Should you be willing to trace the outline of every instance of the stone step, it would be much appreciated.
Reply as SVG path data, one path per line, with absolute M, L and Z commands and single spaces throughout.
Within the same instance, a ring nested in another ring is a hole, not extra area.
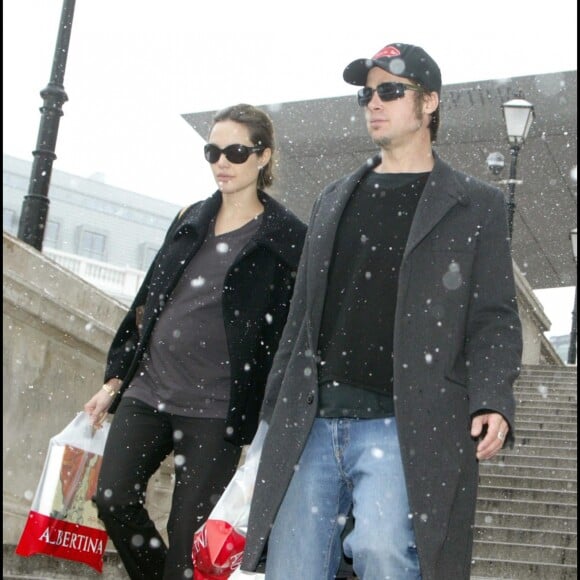
M 520 376 L 533 376 L 544 375 L 552 376 L 559 379 L 569 376 L 575 376 L 577 373 L 577 366 L 564 366 L 542 365 L 524 365 L 521 369 Z
M 527 412 L 528 410 L 539 411 L 544 414 L 544 417 L 552 417 L 562 415 L 577 416 L 576 402 L 571 402 L 544 400 L 535 400 L 531 398 L 520 399 L 516 398 L 516 413 L 520 415 Z
M 556 430 L 561 429 L 577 429 L 577 421 L 573 420 L 577 418 L 577 412 L 572 410 L 567 414 L 561 414 L 555 415 L 546 413 L 544 409 L 529 409 L 523 410 L 519 408 L 516 411 L 516 427 L 523 423 L 525 427 L 530 427 L 533 423 L 540 428 L 550 430 L 551 427 Z
M 517 528 L 505 528 L 490 526 L 479 526 L 474 529 L 474 537 L 476 542 L 480 541 L 527 544 L 531 545 L 558 546 L 577 549 L 577 534 L 572 532 L 563 532 Z
M 517 475 L 508 475 L 503 473 L 499 475 L 495 474 L 480 474 L 479 483 L 480 487 L 510 488 L 531 489 L 546 491 L 562 491 L 577 493 L 577 481 L 568 479 L 545 478 L 537 477 L 523 476 L 518 473 Z
M 577 397 L 576 393 L 552 393 L 548 396 L 539 392 L 533 393 L 525 393 L 515 392 L 516 400 L 516 405 L 523 402 L 525 398 L 525 403 L 535 402 L 539 404 L 561 404 L 564 406 L 570 404 L 577 404 Z
M 529 427 L 526 425 L 522 426 L 521 422 L 518 422 L 516 436 L 516 440 L 520 440 L 529 437 L 539 437 L 553 439 L 560 439 L 566 442 L 572 441 L 577 442 L 577 429 L 570 428 L 566 429 L 563 428 L 558 430 L 534 427 Z
M 541 446 L 528 444 L 522 445 L 516 442 L 514 449 L 505 451 L 506 456 L 514 457 L 520 455 L 551 457 L 555 459 L 560 458 L 568 458 L 573 459 L 577 458 L 576 447 L 561 447 L 557 446 L 551 447 L 549 445 L 545 444 Z
M 565 382 L 574 381 L 577 376 L 577 372 L 573 371 L 575 372 L 569 373 L 560 373 L 550 374 L 549 372 L 545 373 L 521 373 L 517 380 L 517 382 L 532 380 L 542 380 L 558 382 Z
M 575 507 L 577 504 L 577 494 L 573 491 L 566 491 L 524 488 L 508 487 L 500 487 L 484 486 L 480 485 L 478 491 L 478 498 L 481 500 L 512 500 L 538 502 L 549 504 L 561 504 Z
M 505 579 L 514 580 L 577 580 L 577 565 L 572 565 L 544 564 L 545 563 L 534 561 L 517 561 L 513 559 L 505 560 L 492 558 L 482 559 L 474 557 L 472 565 L 472 577 L 484 578 L 490 580 L 501 580 Z
M 561 392 L 551 391 L 546 392 L 532 389 L 527 389 L 524 391 L 515 391 L 514 396 L 516 403 L 516 413 L 524 406 L 539 406 L 544 407 L 550 405 L 563 410 L 567 410 L 572 414 L 577 414 L 577 395 L 576 388 Z
M 501 454 L 497 456 L 494 460 L 501 464 L 508 464 L 513 466 L 522 465 L 576 469 L 577 465 L 577 457 L 569 457 L 543 456 L 531 454 L 527 454 L 527 449 L 521 452 L 515 453 L 508 450 L 503 450 Z
M 546 467 L 542 465 L 538 466 L 519 465 L 493 464 L 486 462 L 480 466 L 480 477 L 487 476 L 512 476 L 526 478 L 537 478 L 538 480 L 551 479 L 568 482 L 572 481 L 575 485 L 577 478 L 577 469 Z
M 492 498 L 478 497 L 477 502 L 477 510 L 482 510 L 488 512 L 521 514 L 536 515 L 566 517 L 577 517 L 577 507 L 575 504 L 561 503 L 547 503 L 543 501 L 512 499 Z
M 541 425 L 555 425 L 557 429 L 559 428 L 570 429 L 578 426 L 577 417 L 578 419 L 578 413 L 576 411 L 567 413 L 560 412 L 556 413 L 547 413 L 545 408 L 539 407 L 524 409 L 520 407 L 516 408 L 516 427 L 523 421 L 534 421 L 539 429 Z M 543 427 L 541 428 L 545 429 L 548 427 Z
M 128 580 L 129 577 L 121 563 L 118 554 L 114 551 L 105 553 L 103 560 L 103 570 L 102 574 L 85 564 L 78 562 L 57 558 L 42 554 L 37 554 L 26 557 L 21 557 L 15 553 L 15 545 L 4 545 L 3 546 L 3 579 L 48 580 L 82 580 L 94 578 L 104 580 Z
M 577 472 L 576 467 L 571 468 L 561 467 L 546 467 L 543 465 L 506 465 L 504 462 L 497 465 L 486 465 L 481 467 L 479 471 L 481 475 L 503 475 L 512 477 L 536 477 L 539 479 L 559 479 L 568 482 L 577 482 Z
M 544 398 L 549 399 L 554 394 L 562 394 L 577 397 L 577 385 L 576 381 L 568 383 L 558 383 L 539 381 L 533 381 L 531 382 L 521 383 L 514 386 L 513 390 L 516 397 L 523 394 L 528 395 L 539 395 Z
M 516 447 L 520 446 L 539 447 L 555 447 L 572 450 L 576 453 L 577 449 L 577 438 L 575 434 L 568 438 L 562 438 L 560 433 L 560 437 L 547 437 L 542 434 L 524 435 L 520 433 L 516 438 Z
M 542 434 L 547 433 L 550 437 L 553 434 L 571 435 L 576 436 L 578 431 L 577 423 L 569 422 L 561 422 L 539 421 L 535 418 L 531 419 L 523 419 L 518 417 L 516 420 L 516 435 L 523 433 L 531 433 L 533 432 Z
M 541 390 L 547 389 L 551 392 L 552 390 L 559 391 L 575 392 L 576 382 L 574 379 L 566 382 L 555 382 L 550 380 L 530 379 L 525 381 L 516 383 L 514 386 L 514 391 L 519 392 L 525 389 L 532 389 L 537 388 Z
M 568 373 L 552 373 L 548 372 L 544 373 L 532 373 L 522 372 L 515 383 L 519 383 L 529 381 L 536 381 L 541 380 L 553 382 L 558 383 L 565 382 L 575 382 L 577 377 L 577 373 L 574 369 L 574 372 Z
M 569 516 L 535 515 L 527 513 L 508 513 L 504 512 L 487 510 L 482 507 L 477 508 L 475 522 L 476 527 L 480 526 L 504 528 L 514 528 L 544 530 L 552 532 L 564 532 L 577 533 L 577 522 L 576 517 Z
M 529 381 L 517 384 L 513 387 L 516 394 L 524 392 L 538 392 L 544 395 L 552 393 L 559 393 L 576 394 L 576 381 L 564 382 L 555 382 L 538 380 L 536 381 Z
M 549 396 L 553 393 L 574 395 L 577 394 L 576 385 L 576 381 L 567 383 L 559 383 L 540 381 L 528 381 L 530 382 L 520 383 L 514 386 L 514 391 L 516 395 L 524 393 L 536 394 L 540 394 L 544 396 Z
M 516 413 L 527 408 L 536 407 L 543 408 L 548 418 L 553 412 L 574 414 L 577 415 L 577 399 L 576 395 L 567 395 L 544 397 L 540 395 L 524 394 L 515 394 L 516 408 Z
M 532 395 L 524 393 L 523 396 L 515 392 L 514 396 L 516 400 L 516 412 L 522 408 L 531 407 L 541 408 L 545 410 L 550 409 L 554 409 L 561 413 L 566 412 L 573 414 L 577 414 L 577 400 L 563 400 L 553 399 L 550 397 L 544 397 L 538 394 Z M 566 399 L 573 396 L 571 395 L 566 395 Z
M 520 420 L 525 421 L 538 421 L 538 423 L 545 422 L 543 421 L 557 422 L 561 424 L 568 423 L 575 425 L 577 424 L 577 413 L 570 411 L 558 413 L 547 413 L 544 407 L 529 407 L 524 409 L 520 406 L 516 411 L 516 429 Z
M 543 544 L 537 544 L 507 543 L 496 541 L 478 541 L 476 551 L 474 545 L 474 550 L 477 554 L 477 558 L 488 558 L 523 561 L 538 561 L 544 563 L 572 565 L 577 565 L 577 550 L 574 548 L 568 548 Z
M 516 401 L 516 424 L 519 419 L 523 418 L 536 419 L 543 419 L 553 423 L 561 421 L 559 419 L 564 419 L 568 422 L 574 422 L 579 414 L 568 406 L 572 403 L 556 403 L 547 401 L 543 403 L 536 401 Z
M 516 390 L 532 386 L 546 386 L 550 388 L 563 389 L 573 389 L 577 382 L 577 377 L 569 377 L 565 379 L 555 380 L 553 378 L 545 376 L 545 377 L 537 376 L 539 377 L 526 377 L 522 380 L 517 381 L 514 386 L 514 390 Z

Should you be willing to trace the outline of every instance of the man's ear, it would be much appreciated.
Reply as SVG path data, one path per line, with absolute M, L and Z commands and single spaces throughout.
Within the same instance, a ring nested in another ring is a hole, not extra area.
M 424 95 L 424 113 L 431 114 L 435 112 L 439 106 L 440 101 L 438 93 L 433 91 Z

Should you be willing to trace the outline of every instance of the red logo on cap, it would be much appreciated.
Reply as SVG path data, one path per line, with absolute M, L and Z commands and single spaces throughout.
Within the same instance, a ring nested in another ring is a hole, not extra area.
M 398 48 L 394 46 L 390 45 L 385 47 L 376 54 L 373 58 L 373 60 L 376 59 L 383 57 L 387 57 L 390 58 L 400 56 L 401 54 Z

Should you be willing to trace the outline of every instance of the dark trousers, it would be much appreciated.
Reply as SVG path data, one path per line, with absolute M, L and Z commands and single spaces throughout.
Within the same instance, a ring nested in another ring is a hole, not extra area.
M 182 580 L 193 577 L 192 546 L 194 533 L 206 519 L 235 472 L 242 449 L 224 440 L 225 420 L 189 418 L 161 412 L 135 399 L 123 397 L 115 413 L 105 448 L 95 500 L 99 515 L 132 580 Z M 167 528 L 168 534 L 168 547 L 164 542 L 144 506 L 147 484 L 162 462 L 174 450 L 175 482 Z

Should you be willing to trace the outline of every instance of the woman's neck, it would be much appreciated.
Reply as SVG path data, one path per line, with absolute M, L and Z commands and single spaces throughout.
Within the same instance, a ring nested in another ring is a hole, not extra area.
M 248 195 L 243 198 L 235 196 L 222 195 L 222 204 L 216 216 L 215 229 L 215 234 L 220 235 L 238 229 L 259 215 L 264 211 L 264 207 L 256 194 Z

